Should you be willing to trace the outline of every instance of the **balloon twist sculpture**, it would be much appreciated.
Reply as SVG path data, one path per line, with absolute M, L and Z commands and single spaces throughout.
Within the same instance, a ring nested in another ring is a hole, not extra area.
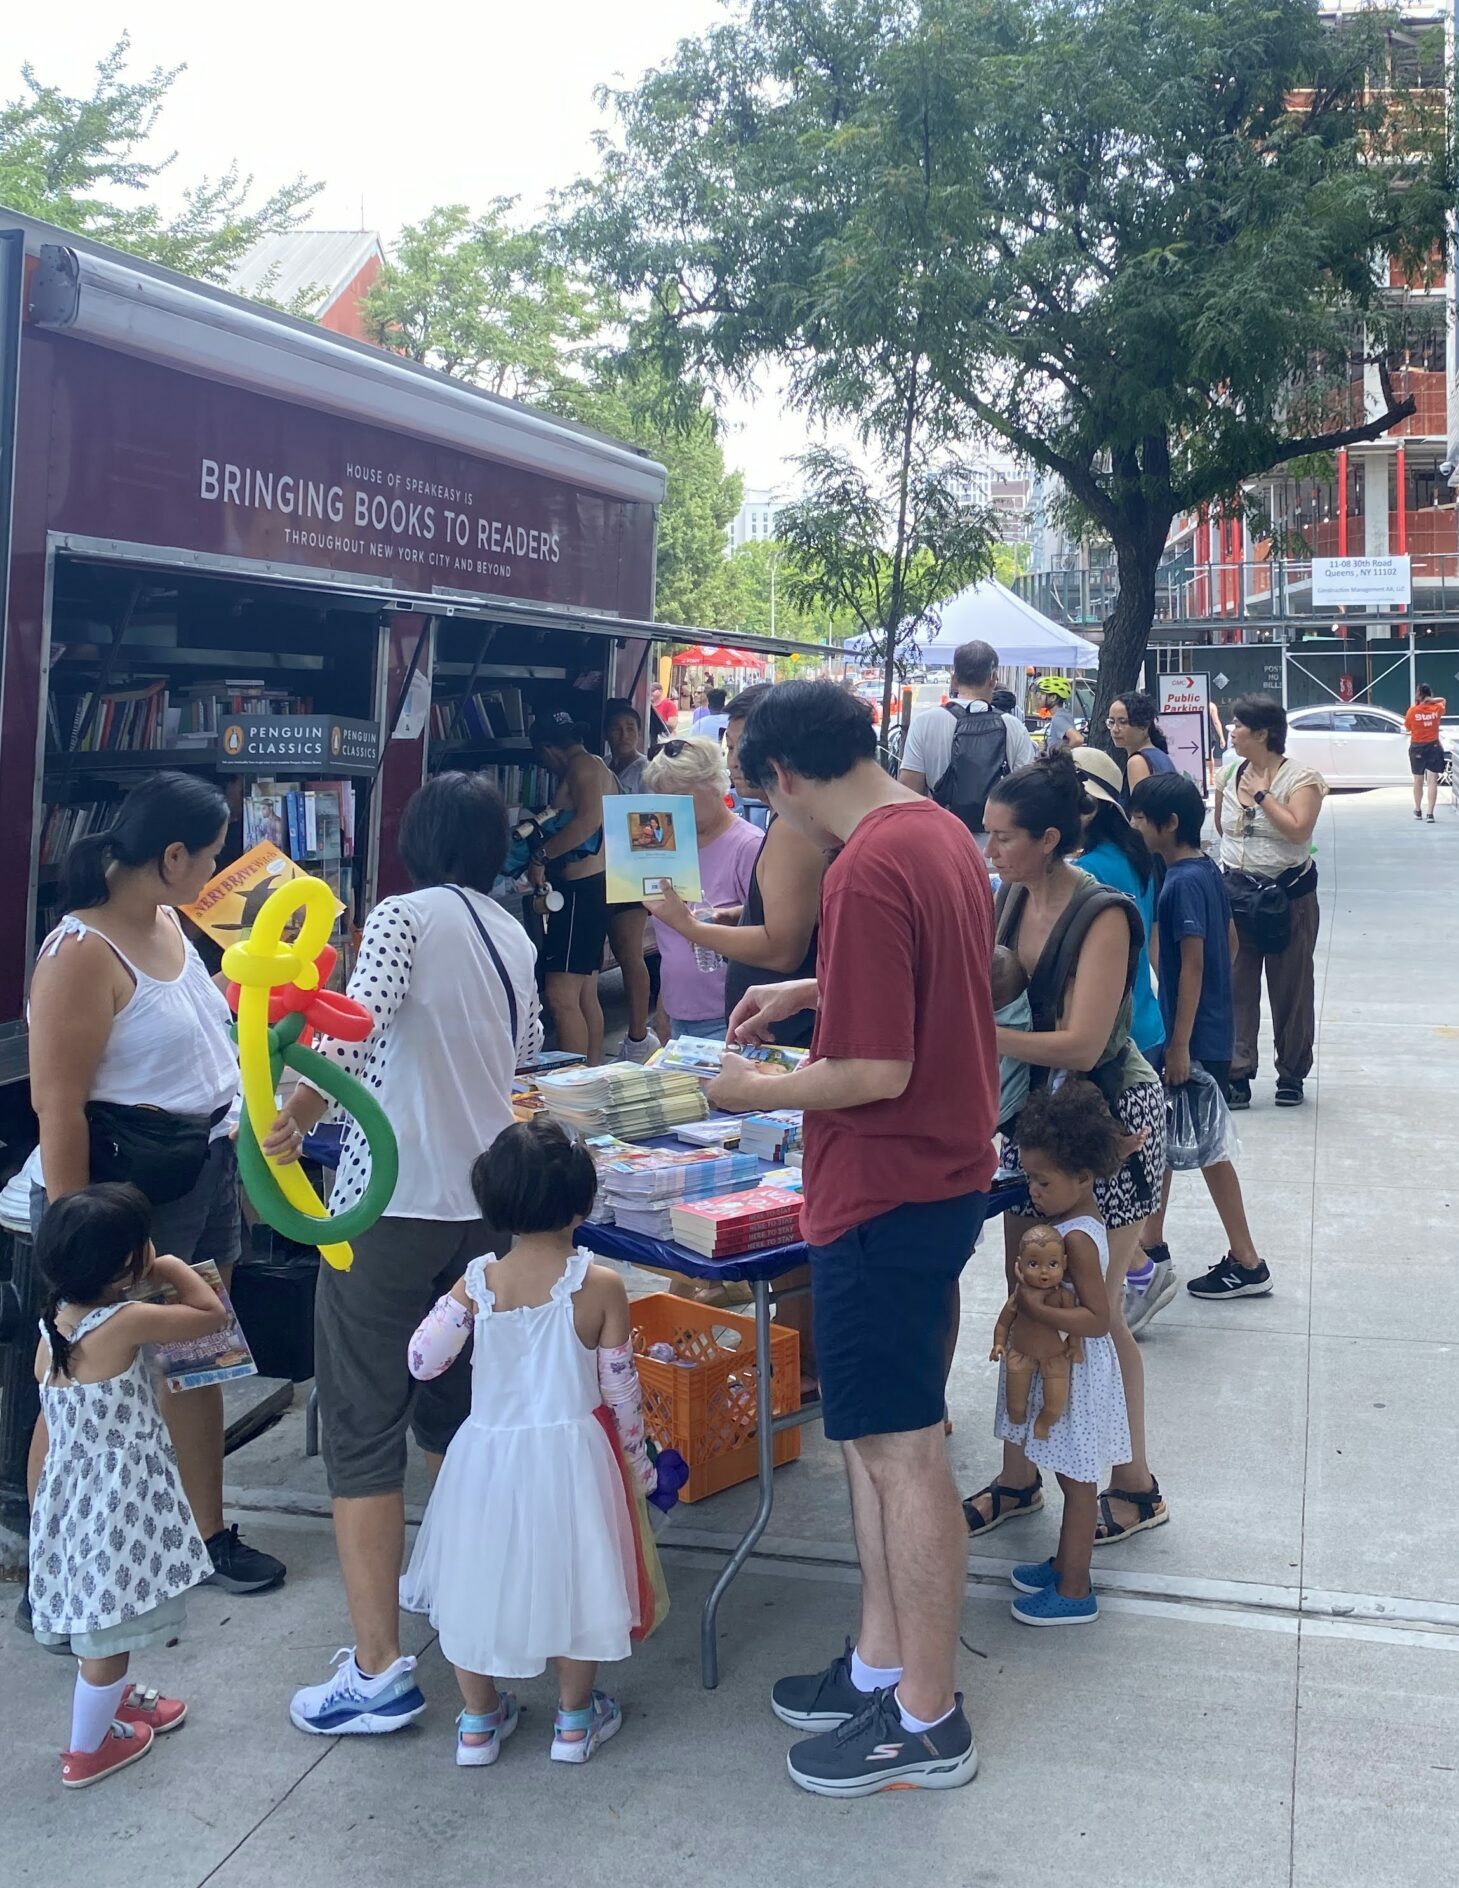
M 266 900 L 247 938 L 225 950 L 222 967 L 230 979 L 229 1002 L 234 1011 L 244 1104 L 238 1142 L 239 1167 L 248 1196 L 262 1219 L 281 1235 L 304 1244 L 317 1244 L 326 1262 L 343 1271 L 353 1262 L 350 1241 L 374 1224 L 389 1203 L 398 1175 L 398 1149 L 393 1130 L 376 1100 L 360 1082 L 308 1047 L 314 1033 L 363 1042 L 374 1024 L 368 1010 L 354 1000 L 323 988 L 338 955 L 327 942 L 335 920 L 335 898 L 323 881 L 306 877 L 282 883 Z M 276 1116 L 278 1083 L 287 1065 L 347 1110 L 363 1133 L 370 1153 L 370 1180 L 355 1206 L 331 1220 L 318 1194 L 296 1164 L 281 1164 L 265 1156 L 261 1148 Z M 305 918 L 294 944 L 284 943 L 283 932 L 301 907 Z M 325 1225 L 330 1233 L 327 1242 L 317 1237 Z

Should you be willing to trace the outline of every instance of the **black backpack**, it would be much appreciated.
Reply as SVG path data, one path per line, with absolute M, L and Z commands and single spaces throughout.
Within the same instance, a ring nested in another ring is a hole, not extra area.
M 990 708 L 973 709 L 959 701 L 943 704 L 956 721 L 949 766 L 932 788 L 931 798 L 958 817 L 975 836 L 984 833 L 984 805 L 996 783 L 1010 773 L 1007 725 L 1003 716 Z

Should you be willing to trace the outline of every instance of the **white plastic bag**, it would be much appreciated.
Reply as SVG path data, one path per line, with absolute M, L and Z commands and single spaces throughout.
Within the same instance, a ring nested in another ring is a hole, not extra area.
M 1214 1078 L 1197 1062 L 1191 1064 L 1191 1078 L 1184 1084 L 1166 1090 L 1167 1130 L 1166 1160 L 1174 1172 L 1201 1169 L 1225 1162 L 1234 1162 L 1239 1158 L 1240 1144 L 1228 1106 Z

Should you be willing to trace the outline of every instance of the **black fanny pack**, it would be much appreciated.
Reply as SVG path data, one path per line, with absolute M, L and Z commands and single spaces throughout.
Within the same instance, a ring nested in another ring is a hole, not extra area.
M 207 1158 L 212 1130 L 229 1112 L 225 1106 L 209 1116 L 180 1114 L 154 1107 L 93 1101 L 86 1106 L 89 1135 L 90 1174 L 91 1182 L 128 1182 L 136 1186 L 155 1207 L 184 1197 L 197 1184 Z
M 1312 894 L 1317 890 L 1317 868 L 1310 860 L 1271 879 L 1229 869 L 1222 874 L 1233 920 L 1241 942 L 1263 955 L 1278 955 L 1288 947 L 1291 935 L 1291 903 Z

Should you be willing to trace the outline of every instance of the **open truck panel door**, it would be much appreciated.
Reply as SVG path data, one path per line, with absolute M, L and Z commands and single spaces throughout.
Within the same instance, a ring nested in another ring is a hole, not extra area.
M 18 230 L 0 231 L 0 718 L 3 714 L 6 637 L 16 449 L 20 337 L 24 273 L 24 234 Z

